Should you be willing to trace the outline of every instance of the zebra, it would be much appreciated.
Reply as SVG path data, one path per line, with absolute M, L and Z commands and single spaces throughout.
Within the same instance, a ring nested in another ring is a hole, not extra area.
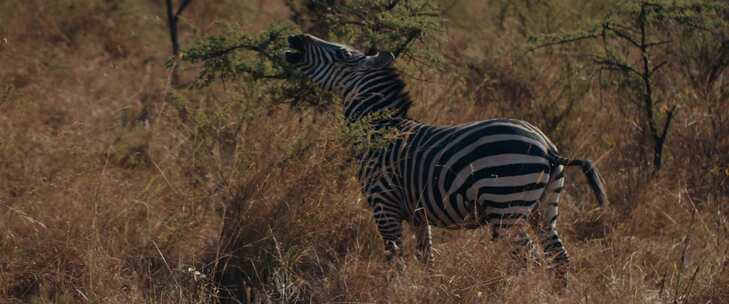
M 560 195 L 565 183 L 564 169 L 568 165 L 581 167 L 600 207 L 608 202 L 601 176 L 589 160 L 571 159 L 560 156 L 556 147 L 541 130 L 527 122 L 514 119 L 492 119 L 451 126 L 434 126 L 408 118 L 408 110 L 412 103 L 404 82 L 393 65 L 395 56 L 387 51 L 368 56 L 353 48 L 305 34 L 288 36 L 289 51 L 285 52 L 285 60 L 318 87 L 338 93 L 343 99 L 343 110 L 346 121 L 351 124 L 364 123 L 373 131 L 395 130 L 399 135 L 388 139 L 385 143 L 354 152 L 358 167 L 358 179 L 383 241 L 388 261 L 402 256 L 402 231 L 404 220 L 414 227 L 416 242 L 416 257 L 429 266 L 433 261 L 431 226 L 453 229 L 473 229 L 489 225 L 494 239 L 507 234 L 516 244 L 514 254 L 535 248 L 527 230 L 530 226 L 537 232 L 545 256 L 550 262 L 550 269 L 567 269 L 569 257 L 556 228 Z

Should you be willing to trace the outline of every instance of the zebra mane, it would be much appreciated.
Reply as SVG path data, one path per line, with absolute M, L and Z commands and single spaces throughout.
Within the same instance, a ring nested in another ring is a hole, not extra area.
M 364 73 L 361 77 L 361 83 L 355 83 L 351 89 L 344 93 L 345 107 L 345 115 L 349 120 L 354 121 L 375 114 L 386 114 L 386 117 L 376 120 L 408 119 L 408 112 L 412 103 L 406 84 L 398 70 L 392 66 L 388 66 L 380 69 L 371 74 Z
M 408 116 L 409 110 L 412 105 L 412 100 L 408 91 L 407 86 L 400 73 L 396 68 L 390 66 L 385 69 L 394 77 L 393 81 L 397 82 L 401 87 L 401 95 L 399 99 L 401 100 L 397 108 L 397 114 L 402 114 L 397 117 L 407 118 Z

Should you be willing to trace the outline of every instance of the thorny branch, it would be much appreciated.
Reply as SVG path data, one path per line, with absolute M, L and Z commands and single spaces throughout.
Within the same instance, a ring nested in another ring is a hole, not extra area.
M 404 42 L 393 52 L 395 58 L 398 58 L 402 52 L 409 48 L 409 45 L 417 38 L 421 35 L 421 31 L 417 30 L 413 30 L 408 34 L 408 39 Z

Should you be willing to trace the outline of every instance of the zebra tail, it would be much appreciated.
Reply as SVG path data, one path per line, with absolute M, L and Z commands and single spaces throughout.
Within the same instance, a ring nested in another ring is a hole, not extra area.
M 587 179 L 590 186 L 597 200 L 599 208 L 608 205 L 607 195 L 605 189 L 602 179 L 598 171 L 590 160 L 572 159 L 565 158 L 555 154 L 551 153 L 550 154 L 554 163 L 566 166 L 580 166 Z

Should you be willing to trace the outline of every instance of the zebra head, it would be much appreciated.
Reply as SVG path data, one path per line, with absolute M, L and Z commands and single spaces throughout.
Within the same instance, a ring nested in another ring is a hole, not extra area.
M 344 115 L 350 121 L 355 121 L 370 114 L 380 113 L 386 118 L 405 117 L 410 105 L 410 100 L 404 83 L 393 66 L 394 54 L 387 52 L 382 52 L 372 55 L 367 55 L 357 50 L 347 46 L 326 41 L 308 34 L 292 35 L 288 38 L 289 46 L 293 51 L 288 51 L 285 56 L 287 61 L 315 83 L 322 88 L 340 93 L 344 99 Z
M 285 55 L 286 61 L 297 69 L 319 86 L 326 90 L 341 90 L 347 82 L 354 81 L 368 72 L 384 69 L 390 67 L 394 60 L 394 56 L 388 52 L 382 52 L 369 56 L 355 49 L 344 45 L 326 41 L 308 34 L 288 36 L 289 47 L 294 51 L 287 51 Z

